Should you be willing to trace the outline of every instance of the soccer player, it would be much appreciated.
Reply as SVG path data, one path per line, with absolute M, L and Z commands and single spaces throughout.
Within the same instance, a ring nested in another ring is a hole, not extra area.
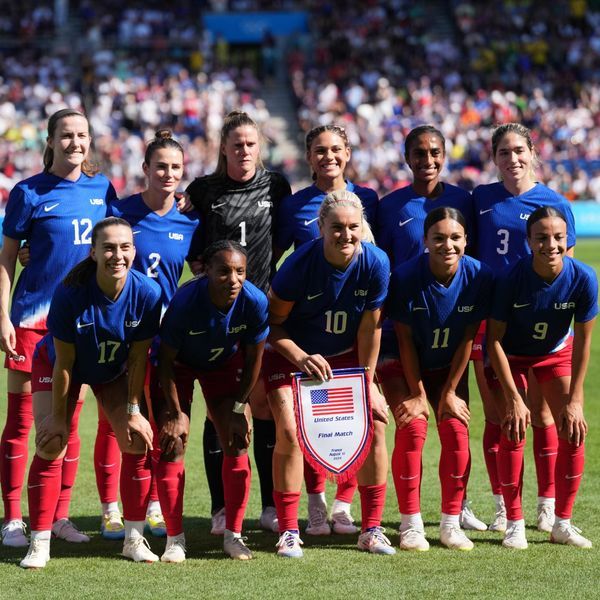
M 63 463 L 67 441 L 77 423 L 72 419 L 82 383 L 90 384 L 114 431 L 122 451 L 121 492 L 123 502 L 126 532 L 123 555 L 137 562 L 154 562 L 159 558 L 152 553 L 143 535 L 150 484 L 149 454 L 146 448 L 152 448 L 152 431 L 149 423 L 140 413 L 148 349 L 158 329 L 161 310 L 160 289 L 156 283 L 131 269 L 135 251 L 131 226 L 121 218 L 109 217 L 95 224 L 91 232 L 91 255 L 72 269 L 54 293 L 48 315 L 48 333 L 37 345 L 32 370 L 34 417 L 36 425 L 36 453 L 30 468 L 28 482 L 29 511 L 32 529 L 29 550 L 20 564 L 25 568 L 43 568 L 49 559 L 52 518 L 60 492 Z
M 476 257 L 497 272 L 530 253 L 526 232 L 527 219 L 536 208 L 546 205 L 556 207 L 566 217 L 568 236 L 567 245 L 568 253 L 572 255 L 576 240 L 573 214 L 567 200 L 541 183 L 536 182 L 534 171 L 537 159 L 530 131 L 519 123 L 509 123 L 497 127 L 492 134 L 492 155 L 499 172 L 500 182 L 478 186 L 473 192 L 476 215 Z M 538 515 L 538 529 L 550 532 L 554 521 L 555 484 L 554 474 L 558 448 L 558 437 L 550 409 L 540 393 L 536 379 L 531 379 L 528 397 L 532 413 L 534 455 L 538 485 L 537 511 Z M 483 403 L 485 422 L 483 441 L 484 456 L 496 507 L 496 515 L 489 530 L 506 531 L 506 514 L 496 462 L 501 433 L 501 415 L 497 408 L 484 376 L 483 355 L 474 357 L 475 372 Z M 474 341 L 478 345 L 483 344 L 483 330 Z
M 429 550 L 420 510 L 420 495 L 422 464 L 422 451 L 426 436 L 430 403 L 435 416 L 441 445 L 439 468 L 442 502 L 440 537 L 442 544 L 452 549 L 472 550 L 473 544 L 460 527 L 460 516 L 470 468 L 468 363 L 473 340 L 482 319 L 488 316 L 492 283 L 491 269 L 464 254 L 467 242 L 465 218 L 457 209 L 446 207 L 437 207 L 427 214 L 424 225 L 424 245 L 428 251 L 395 268 L 392 273 L 386 311 L 394 323 L 399 347 L 399 360 L 394 364 L 387 363 L 379 375 L 396 422 L 395 446 L 392 458 L 392 471 L 401 515 L 400 549 L 423 551 Z
M 321 380 L 331 377 L 333 368 L 368 366 L 369 388 L 374 419 L 374 438 L 369 454 L 358 475 L 362 509 L 362 531 L 358 540 L 359 549 L 378 554 L 395 554 L 380 525 L 384 506 L 387 471 L 387 453 L 385 445 L 385 425 L 387 421 L 387 406 L 372 378 L 379 349 L 381 308 L 386 295 L 389 277 L 389 261 L 384 253 L 366 240 L 372 237 L 360 199 L 348 190 L 339 190 L 326 195 L 319 212 L 320 238 L 304 244 L 288 257 L 275 276 L 269 293 L 271 333 L 268 340 L 273 350 L 266 352 L 264 369 L 269 402 L 276 422 L 277 440 L 273 460 L 274 496 L 281 535 L 277 544 L 278 554 L 283 557 L 297 558 L 303 556 L 298 526 L 298 507 L 303 476 L 303 458 L 296 434 L 290 372 L 300 370 Z
M 285 199 L 280 205 L 274 237 L 275 246 L 285 252 L 292 244 L 296 250 L 303 244 L 319 237 L 318 212 L 323 200 L 327 194 L 337 190 L 347 190 L 356 194 L 361 200 L 367 221 L 373 227 L 377 208 L 378 198 L 376 192 L 369 188 L 356 185 L 345 179 L 345 170 L 351 156 L 350 144 L 345 130 L 337 125 L 323 125 L 311 129 L 306 136 L 306 157 L 312 171 L 314 183 Z M 305 532 L 309 535 L 329 535 L 332 527 L 336 534 L 352 534 L 358 532 L 350 512 L 351 504 L 356 487 L 355 477 L 338 485 L 331 515 L 331 528 L 327 519 L 327 507 L 325 497 L 325 476 L 319 473 L 306 461 L 303 468 L 308 497 L 308 522 Z
M 238 241 L 248 252 L 247 279 L 266 293 L 275 270 L 277 256 L 274 252 L 272 235 L 277 229 L 276 215 L 280 201 L 292 192 L 284 175 L 264 169 L 260 155 L 261 134 L 257 125 L 244 111 L 233 111 L 226 116 L 221 132 L 218 164 L 213 174 L 195 179 L 187 189 L 191 201 L 200 215 L 200 245 L 202 250 L 217 240 L 228 239 Z M 275 443 L 275 427 L 266 400 L 261 380 L 251 396 L 254 434 L 254 454 L 260 481 L 262 505 L 263 509 L 259 521 L 262 529 L 278 532 L 272 494 L 272 456 Z M 217 433 L 211 422 L 207 418 L 203 438 L 205 466 L 211 493 L 213 521 L 212 534 L 224 534 L 225 516 L 221 473 L 223 457 Z
M 502 415 L 502 433 L 498 455 L 498 471 L 508 519 L 503 547 L 525 549 L 527 545 L 521 501 L 524 445 L 526 429 L 531 420 L 527 402 L 528 372 L 533 375 L 550 407 L 559 435 L 555 472 L 556 490 L 555 520 L 551 532 L 551 542 L 591 549 L 592 545 L 571 523 L 572 509 L 583 474 L 584 462 L 584 443 L 588 428 L 583 413 L 584 396 L 583 385 L 589 361 L 592 331 L 598 310 L 598 286 L 595 274 L 591 268 L 566 255 L 569 237 L 568 221 L 556 207 L 540 207 L 531 214 L 527 223 L 527 240 L 533 256 L 525 256 L 504 271 L 498 280 L 487 332 L 487 347 L 492 368 L 486 368 L 486 376 Z
M 8 401 L 7 418 L 0 445 L 0 476 L 4 505 L 3 544 L 9 546 L 28 546 L 20 505 L 21 492 L 28 456 L 28 436 L 33 422 L 31 386 L 32 355 L 36 344 L 46 333 L 46 319 L 53 291 L 68 272 L 89 253 L 93 225 L 106 216 L 107 204 L 116 197 L 112 184 L 89 163 L 91 139 L 88 121 L 84 115 L 73 109 L 63 109 L 53 114 L 48 121 L 46 147 L 44 153 L 44 171 L 17 184 L 10 195 L 3 224 L 3 244 L 0 253 L 0 347 L 6 354 Z M 80 441 L 75 429 L 73 437 L 68 440 L 63 472 L 62 489 L 54 517 L 53 531 L 55 536 L 73 542 L 89 541 L 88 537 L 77 530 L 68 519 L 69 503 L 78 465 Z M 25 239 L 30 240 L 30 262 L 21 274 L 15 288 L 9 314 L 9 300 L 20 242 Z M 82 399 L 72 418 L 77 421 Z
M 162 393 L 152 393 L 154 410 L 160 429 L 161 460 L 158 464 L 158 489 L 166 520 L 168 533 L 167 548 L 161 560 L 178 563 L 185 559 L 185 542 L 182 521 L 184 479 L 183 474 L 183 458 L 188 435 L 194 380 L 199 379 L 205 400 L 224 452 L 223 471 L 226 526 L 224 534 L 224 552 L 234 559 L 247 560 L 253 558 L 241 535 L 244 515 L 250 489 L 250 465 L 247 453 L 250 437 L 248 398 L 259 376 L 263 351 L 268 331 L 268 302 L 264 293 L 246 279 L 246 251 L 238 242 L 223 240 L 214 243 L 205 250 L 203 260 L 206 276 L 192 280 L 180 288 L 172 300 L 162 322 L 159 367 Z

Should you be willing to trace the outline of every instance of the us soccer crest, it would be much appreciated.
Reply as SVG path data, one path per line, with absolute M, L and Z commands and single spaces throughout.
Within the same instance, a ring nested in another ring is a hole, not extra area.
M 333 379 L 324 382 L 314 379 L 303 373 L 293 373 L 293 384 L 295 412 L 299 444 L 307 461 L 317 470 L 338 482 L 343 482 L 352 477 L 360 468 L 369 452 L 373 434 L 373 425 L 366 376 L 364 368 L 333 370 Z

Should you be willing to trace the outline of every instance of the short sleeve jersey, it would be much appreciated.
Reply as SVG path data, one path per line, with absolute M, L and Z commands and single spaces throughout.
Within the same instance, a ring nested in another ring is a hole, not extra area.
M 161 289 L 155 282 L 138 272 L 131 270 L 128 274 L 126 284 L 115 301 L 106 297 L 99 287 L 94 276 L 83 286 L 67 286 L 61 283 L 57 288 L 53 297 L 48 317 L 49 334 L 56 339 L 75 345 L 76 358 L 73 371 L 74 378 L 81 383 L 96 384 L 111 381 L 124 371 L 131 343 L 153 338 L 158 332 L 161 309 Z M 49 351 L 53 344 L 50 338 Z
M 275 246 L 285 251 L 293 244 L 295 250 L 302 244 L 317 238 L 320 234 L 318 224 L 318 212 L 326 194 L 314 184 L 284 199 L 280 205 L 277 221 L 277 228 L 274 233 Z M 365 216 L 370 226 L 374 229 L 378 201 L 378 197 L 375 191 L 369 188 L 356 185 L 348 181 L 345 188 L 358 196 L 363 206 Z
M 210 175 L 195 179 L 187 188 L 192 203 L 199 213 L 201 220 L 200 248 L 203 249 L 216 241 L 225 239 L 238 241 L 248 251 L 247 275 L 248 279 L 266 293 L 276 267 L 273 254 L 273 235 L 277 227 L 276 218 L 281 200 L 291 194 L 291 189 L 286 179 L 279 173 L 258 169 L 254 177 L 246 182 L 237 182 L 226 176 Z
M 246 281 L 234 303 L 226 313 L 219 310 L 210 300 L 208 289 L 208 278 L 202 277 L 187 282 L 176 293 L 163 319 L 161 327 L 161 340 L 178 351 L 176 358 L 178 362 L 197 370 L 213 370 L 217 368 L 235 353 L 240 345 L 255 345 L 266 339 L 269 331 L 268 324 L 268 302 L 264 293 L 251 283 Z
M 324 257 L 322 238 L 304 244 L 287 258 L 276 274 L 271 287 L 279 298 L 295 304 L 283 325 L 290 338 L 308 354 L 320 353 L 326 357 L 346 352 L 354 346 L 360 322 L 364 311 L 377 309 L 381 307 L 385 299 L 389 282 L 389 260 L 383 251 L 369 243 L 361 243 L 362 252 L 356 253 L 346 270 L 340 270 L 331 265 Z
M 437 369 L 449 366 L 463 338 L 468 325 L 479 322 L 488 317 L 490 311 L 493 276 L 489 267 L 468 256 L 462 256 L 457 271 L 448 287 L 443 286 L 434 277 L 429 266 L 429 255 L 422 254 L 395 268 L 392 273 L 389 293 L 386 303 L 386 313 L 393 320 L 410 326 L 418 354 L 421 368 L 425 370 Z
M 589 266 L 569 257 L 563 257 L 563 268 L 559 274 L 551 283 L 547 283 L 534 272 L 532 265 L 532 257 L 528 256 L 518 261 L 499 275 L 495 288 L 491 317 L 508 325 L 502 341 L 503 350 L 509 355 L 542 356 L 561 350 L 570 334 L 570 326 L 573 319 L 577 322 L 585 322 L 594 318 L 598 312 L 598 285 L 595 273 Z
M 30 244 L 30 261 L 22 271 L 15 288 L 11 309 L 11 320 L 15 326 L 30 329 L 44 329 L 52 295 L 57 285 L 75 265 L 87 257 L 90 251 L 92 228 L 97 222 L 106 217 L 108 204 L 117 198 L 115 192 L 107 178 L 100 174 L 90 177 L 82 173 L 77 181 L 70 181 L 45 172 L 18 183 L 10 194 L 3 223 L 3 235 L 16 240 L 28 240 Z

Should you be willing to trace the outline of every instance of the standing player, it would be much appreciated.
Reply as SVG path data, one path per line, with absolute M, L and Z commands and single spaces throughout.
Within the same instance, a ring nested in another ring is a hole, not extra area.
M 566 199 L 535 180 L 534 170 L 537 160 L 530 131 L 521 124 L 509 123 L 495 128 L 492 137 L 492 149 L 493 159 L 499 171 L 500 182 L 476 187 L 473 193 L 476 212 L 477 258 L 497 272 L 530 253 L 526 232 L 526 223 L 531 213 L 540 206 L 552 206 L 560 210 L 567 220 L 568 241 L 567 246 L 571 255 L 575 242 L 575 227 L 572 211 Z M 530 383 L 528 399 L 531 404 L 534 439 L 534 455 L 538 484 L 538 528 L 543 531 L 550 531 L 554 520 L 554 500 L 555 492 L 554 473 L 558 447 L 557 433 L 550 409 L 540 393 L 534 377 Z M 501 414 L 497 409 L 484 375 L 483 356 L 474 359 L 475 372 L 483 403 L 485 422 L 483 441 L 484 456 L 496 506 L 496 517 L 490 526 L 491 530 L 502 531 L 506 530 L 506 515 L 496 463 L 501 433 Z M 483 332 L 476 339 L 477 343 L 483 343 Z
M 250 437 L 248 398 L 259 376 L 263 351 L 268 331 L 268 302 L 263 292 L 246 280 L 246 251 L 238 242 L 223 240 L 209 246 L 202 257 L 206 275 L 186 283 L 174 296 L 162 322 L 159 367 L 162 392 L 152 394 L 155 415 L 160 429 L 161 460 L 158 464 L 158 488 L 165 514 L 169 536 L 163 561 L 182 562 L 185 558 L 185 541 L 182 522 L 184 484 L 183 459 L 188 436 L 194 381 L 199 380 L 206 403 L 218 433 L 224 453 L 223 471 L 226 528 L 224 534 L 224 551 L 234 559 L 247 560 L 253 558 L 241 535 L 244 515 L 250 489 L 250 465 L 247 453 Z
M 378 198 L 376 192 L 369 188 L 356 185 L 344 178 L 345 169 L 350 159 L 351 153 L 350 145 L 345 129 L 336 125 L 325 125 L 312 128 L 306 136 L 306 157 L 312 171 L 314 183 L 290 196 L 281 203 L 274 235 L 275 247 L 285 251 L 293 244 L 295 249 L 319 236 L 318 211 L 326 195 L 337 190 L 345 190 L 355 193 L 361 200 L 367 221 L 373 227 L 377 208 Z M 317 472 L 309 463 L 304 463 L 304 474 L 308 497 L 308 523 L 305 531 L 309 535 L 328 535 L 332 532 L 327 519 L 327 507 L 325 497 L 325 477 Z M 356 487 L 356 481 L 353 477 L 348 482 L 338 485 L 331 516 L 333 531 L 339 534 L 351 534 L 358 532 L 350 512 L 351 504 Z
M 285 261 L 273 280 L 270 292 L 270 321 L 272 332 L 268 340 L 274 349 L 265 354 L 265 370 L 267 390 L 277 429 L 277 441 L 273 460 L 274 496 L 281 536 L 277 544 L 279 556 L 297 558 L 302 556 L 297 517 L 303 473 L 303 456 L 297 441 L 290 372 L 300 370 L 322 380 L 331 377 L 333 368 L 366 366 L 373 374 L 379 349 L 381 307 L 386 295 L 389 277 L 389 262 L 385 254 L 369 242 L 361 241 L 372 237 L 359 197 L 345 189 L 327 195 L 319 212 L 319 222 L 322 238 L 304 244 Z M 387 406 L 372 379 L 369 388 L 374 419 L 374 438 L 369 454 L 358 475 L 362 509 L 362 531 L 358 541 L 359 549 L 379 554 L 395 554 L 380 525 L 384 506 L 387 471 L 387 453 L 385 445 L 385 425 L 387 421 Z
M 3 544 L 9 546 L 24 546 L 28 544 L 20 507 L 21 490 L 28 457 L 28 438 L 33 420 L 31 386 L 32 355 L 36 344 L 46 333 L 46 318 L 53 291 L 69 270 L 89 253 L 92 226 L 106 216 L 107 204 L 115 198 L 115 192 L 108 180 L 88 162 L 91 140 L 89 124 L 83 113 L 70 109 L 62 109 L 49 118 L 43 172 L 19 183 L 10 194 L 3 225 L 3 244 L 0 257 L 0 347 L 6 354 L 8 401 L 7 419 L 0 445 L 0 475 L 4 505 Z M 62 490 L 54 517 L 53 533 L 58 537 L 73 542 L 89 541 L 88 537 L 77 530 L 68 519 L 69 502 L 78 464 L 80 440 L 76 432 L 68 441 L 62 481 Z M 9 303 L 19 245 L 24 238 L 30 240 L 30 262 L 21 274 L 14 291 L 9 317 Z M 81 406 L 80 401 L 73 417 L 76 422 Z
M 428 251 L 395 268 L 392 274 L 386 312 L 394 322 L 401 358 L 394 366 L 388 364 L 380 377 L 387 393 L 386 398 L 392 408 L 397 426 L 392 464 L 392 470 L 401 514 L 400 549 L 425 551 L 429 549 L 420 512 L 421 458 L 427 430 L 428 402 L 434 410 L 441 446 L 439 473 L 442 491 L 441 542 L 450 549 L 471 550 L 473 546 L 460 527 L 459 522 L 464 494 L 468 482 L 470 459 L 468 426 L 470 418 L 467 368 L 473 340 L 481 321 L 488 316 L 492 283 L 490 268 L 463 254 L 467 241 L 465 233 L 466 223 L 461 213 L 453 208 L 437 207 L 426 216 L 424 227 L 424 244 Z
M 139 562 L 154 562 L 159 558 L 152 553 L 143 535 L 150 484 L 149 454 L 145 451 L 152 448 L 152 431 L 149 423 L 140 413 L 148 349 L 158 330 L 161 308 L 159 286 L 145 276 L 130 270 L 135 253 L 132 230 L 126 221 L 111 216 L 97 223 L 92 230 L 90 256 L 73 268 L 54 293 L 48 315 L 48 333 L 37 345 L 33 366 L 34 417 L 36 424 L 36 454 L 29 471 L 28 494 L 32 532 L 29 550 L 20 565 L 25 568 L 43 568 L 49 559 L 52 519 L 60 491 L 64 453 L 67 439 L 75 426 L 72 417 L 82 383 L 90 384 L 116 435 L 122 452 L 121 493 L 123 501 L 126 535 L 122 555 Z
M 487 345 L 492 369 L 485 369 L 489 384 L 502 411 L 502 433 L 498 455 L 498 471 L 507 512 L 508 522 L 503 544 L 507 548 L 527 549 L 521 499 L 525 432 L 531 416 L 526 405 L 528 372 L 536 379 L 544 397 L 548 401 L 559 435 L 555 472 L 556 488 L 555 520 L 551 533 L 552 542 L 590 549 L 592 545 L 570 521 L 574 502 L 583 475 L 584 459 L 584 443 L 588 428 L 583 414 L 584 394 L 583 385 L 589 360 L 592 330 L 598 310 L 598 286 L 596 276 L 591 268 L 567 256 L 568 224 L 564 216 L 555 207 L 540 207 L 531 214 L 527 223 L 527 239 L 533 255 L 522 258 L 502 274 L 498 281 L 487 333 Z M 574 318 L 574 336 L 570 326 Z
M 206 248 L 215 241 L 226 239 L 238 241 L 248 252 L 247 279 L 266 293 L 275 270 L 277 256 L 273 249 L 273 232 L 278 229 L 275 218 L 280 201 L 291 193 L 290 185 L 281 174 L 264 170 L 260 155 L 261 135 L 257 125 L 245 112 L 233 111 L 226 116 L 221 132 L 218 164 L 214 174 L 195 179 L 187 189 L 192 203 L 200 214 L 200 248 Z M 251 397 L 254 433 L 254 452 L 260 481 L 263 510 L 260 519 L 261 528 L 278 531 L 272 497 L 272 456 L 275 443 L 275 428 L 262 388 L 262 381 Z M 212 498 L 213 526 L 212 533 L 222 534 L 225 526 L 223 491 L 221 478 L 222 454 L 217 432 L 207 418 L 204 434 L 204 460 Z

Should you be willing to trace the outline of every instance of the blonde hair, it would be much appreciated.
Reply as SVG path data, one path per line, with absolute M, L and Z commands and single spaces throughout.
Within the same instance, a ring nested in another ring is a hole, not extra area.
M 319 209 L 318 223 L 322 227 L 326 218 L 331 211 L 338 207 L 347 207 L 357 209 L 360 213 L 361 217 L 362 233 L 361 241 L 375 243 L 374 236 L 365 215 L 363 205 L 359 197 L 355 194 L 347 190 L 343 189 L 334 191 L 326 195 Z

